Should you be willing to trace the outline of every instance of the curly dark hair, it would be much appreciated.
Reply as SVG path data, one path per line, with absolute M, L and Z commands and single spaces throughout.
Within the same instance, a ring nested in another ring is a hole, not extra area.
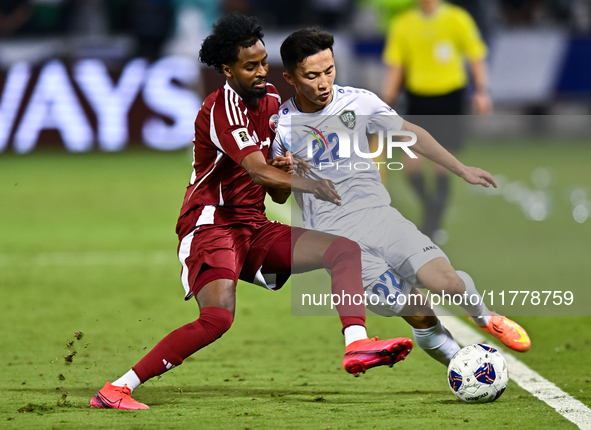
M 252 46 L 259 40 L 264 43 L 262 29 L 256 18 L 233 12 L 222 17 L 217 23 L 213 25 L 213 32 L 204 41 L 199 53 L 199 60 L 209 66 L 213 66 L 218 73 L 223 74 L 222 65 L 231 65 L 237 61 L 239 48 L 247 48 Z
M 287 37 L 283 42 L 280 49 L 281 56 L 284 67 L 288 72 L 292 72 L 297 66 L 297 65 L 309 57 L 327 49 L 329 49 L 333 52 L 334 37 L 317 26 L 296 31 Z

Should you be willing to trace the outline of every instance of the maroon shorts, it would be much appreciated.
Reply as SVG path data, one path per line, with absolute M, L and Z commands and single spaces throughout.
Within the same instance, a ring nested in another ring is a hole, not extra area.
M 179 256 L 182 266 L 181 278 L 185 291 L 185 300 L 189 300 L 207 283 L 217 279 L 230 279 L 236 282 L 240 279 L 252 283 L 258 271 L 262 269 L 270 249 L 275 245 L 272 267 L 273 271 L 285 275 L 286 281 L 291 269 L 291 257 L 295 243 L 300 236 L 308 230 L 288 226 L 278 222 L 269 221 L 255 224 L 234 224 L 222 226 L 206 225 L 198 227 L 182 238 L 179 247 Z M 278 260 L 277 255 L 284 256 Z

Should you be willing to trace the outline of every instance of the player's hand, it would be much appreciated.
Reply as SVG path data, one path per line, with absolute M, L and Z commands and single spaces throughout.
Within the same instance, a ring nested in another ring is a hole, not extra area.
M 297 157 L 293 157 L 292 160 L 292 169 L 291 173 L 296 174 L 302 177 L 304 177 L 311 172 L 311 168 L 310 164 L 305 161 L 304 160 Z
M 482 169 L 476 167 L 472 167 L 466 166 L 465 170 L 460 176 L 467 182 L 471 184 L 477 185 L 481 185 L 488 188 L 491 184 L 497 189 L 497 185 L 492 175 L 488 172 Z
M 316 187 L 313 194 L 318 199 L 330 202 L 336 205 L 341 206 L 341 197 L 337 192 L 332 181 L 328 180 L 320 180 L 316 182 Z
M 280 169 L 291 174 L 296 174 L 303 177 L 310 173 L 311 169 L 310 165 L 305 161 L 301 159 L 296 157 L 292 157 L 292 154 L 288 151 L 286 151 L 285 155 L 276 157 L 267 163 L 272 166 Z
M 287 172 L 291 173 L 292 167 L 292 159 L 291 154 L 288 150 L 282 157 L 281 155 L 274 158 L 273 160 L 269 161 L 269 165 L 270 165 L 279 169 L 285 172 Z

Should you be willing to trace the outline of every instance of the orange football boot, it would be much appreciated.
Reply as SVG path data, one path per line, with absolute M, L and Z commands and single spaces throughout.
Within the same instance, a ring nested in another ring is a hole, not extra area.
M 346 352 L 343 361 L 343 366 L 346 371 L 357 377 L 368 369 L 383 365 L 388 365 L 391 367 L 396 363 L 405 359 L 407 355 L 411 352 L 413 345 L 412 339 L 404 338 L 398 338 L 380 341 L 379 342 L 377 337 L 371 339 L 367 338 L 353 342 L 346 347 Z
M 521 352 L 525 352 L 529 350 L 531 346 L 531 341 L 526 331 L 518 324 L 506 317 L 492 313 L 488 326 L 485 327 L 479 326 L 481 329 L 497 338 L 500 341 L 507 347 L 515 351 Z
M 150 408 L 148 406 L 131 398 L 131 391 L 126 385 L 123 387 L 115 386 L 108 382 L 107 382 L 103 388 L 94 395 L 90 402 L 90 407 L 103 408 L 123 409 L 127 410 L 148 409 Z

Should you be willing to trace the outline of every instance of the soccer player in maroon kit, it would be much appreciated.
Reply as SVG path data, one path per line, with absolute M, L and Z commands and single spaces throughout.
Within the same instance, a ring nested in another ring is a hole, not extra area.
M 222 336 L 231 326 L 234 318 L 236 285 L 238 280 L 265 282 L 263 275 L 276 275 L 277 287 L 281 287 L 290 274 L 324 268 L 331 271 L 333 294 L 363 295 L 361 272 L 361 251 L 356 243 L 344 238 L 269 221 L 265 216 L 264 198 L 267 191 L 276 198 L 293 190 L 311 193 L 317 198 L 340 205 L 340 199 L 331 181 L 318 181 L 291 175 L 267 164 L 267 155 L 274 137 L 280 98 L 275 88 L 266 82 L 268 66 L 261 28 L 255 19 L 235 13 L 223 17 L 203 44 L 200 53 L 200 60 L 226 76 L 227 83 L 206 98 L 195 121 L 194 170 L 184 200 L 176 230 L 180 240 L 179 257 L 182 264 L 181 279 L 186 292 L 185 299 L 196 298 L 201 312 L 198 319 L 170 333 L 128 372 L 113 383 L 108 382 L 90 401 L 92 407 L 126 409 L 148 409 L 146 405 L 131 399 L 131 392 L 145 381 L 181 364 L 184 359 Z M 386 364 L 391 365 L 405 358 L 412 348 L 412 340 L 404 338 L 386 340 L 368 339 L 365 327 L 365 307 L 363 303 L 356 305 L 352 303 L 336 306 L 342 322 L 346 345 L 343 367 L 355 376 L 369 368 Z

